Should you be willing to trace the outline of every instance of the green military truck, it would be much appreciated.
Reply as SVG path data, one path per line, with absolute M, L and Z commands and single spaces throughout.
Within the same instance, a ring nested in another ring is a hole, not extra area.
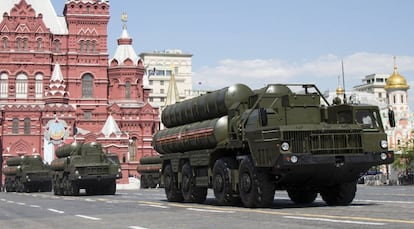
M 240 202 L 246 207 L 266 207 L 273 203 L 275 190 L 286 190 L 291 200 L 296 203 L 303 204 L 313 203 L 318 193 L 328 205 L 349 205 L 355 197 L 358 177 L 373 166 L 392 163 L 394 159 L 394 153 L 388 150 L 387 137 L 382 124 L 378 107 L 370 105 L 354 104 L 329 104 L 314 84 L 272 84 L 257 90 L 251 90 L 247 85 L 237 84 L 168 106 L 162 112 L 162 122 L 167 129 L 158 131 L 153 138 L 153 147 L 161 156 L 162 181 L 168 201 L 205 202 L 208 187 L 213 189 L 216 202 L 221 205 L 235 205 Z
M 140 187 L 141 189 L 152 188 L 156 188 L 160 183 L 161 160 L 159 156 L 146 156 L 148 157 L 144 157 L 140 158 L 140 163 L 137 167 L 137 171 L 140 175 Z
M 87 143 L 80 143 L 74 142 L 74 143 L 61 146 L 55 152 L 57 159 L 52 161 L 51 166 L 53 177 L 53 187 L 55 195 L 72 195 L 76 196 L 80 194 L 80 189 L 85 189 L 87 195 L 102 194 L 112 195 L 116 193 L 116 179 L 122 178 L 121 167 L 119 161 L 118 156 L 114 154 L 107 154 L 103 152 L 101 144 L 95 142 Z
M 35 156 L 30 156 L 12 157 L 7 160 L 6 165 L 3 169 L 3 173 L 5 176 L 5 183 L 4 187 L 7 192 L 48 192 L 52 191 L 52 180 L 49 167 L 43 163 L 41 156 L 33 155 Z

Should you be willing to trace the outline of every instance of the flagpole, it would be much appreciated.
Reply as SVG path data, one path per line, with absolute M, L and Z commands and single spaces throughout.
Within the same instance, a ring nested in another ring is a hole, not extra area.
M 344 76 L 344 69 L 343 58 L 342 60 L 342 75 L 343 85 L 344 93 L 343 98 L 344 104 L 347 103 L 346 98 L 346 90 Z

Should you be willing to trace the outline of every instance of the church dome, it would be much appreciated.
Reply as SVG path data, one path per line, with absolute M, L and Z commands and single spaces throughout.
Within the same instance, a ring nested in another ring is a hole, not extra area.
M 345 91 L 342 87 L 342 86 L 339 85 L 337 89 L 336 88 L 336 93 L 339 97 L 339 95 L 343 95 Z
M 385 87 L 384 87 L 386 90 L 391 89 L 400 89 L 405 90 L 409 89 L 409 87 L 406 80 L 403 76 L 398 73 L 396 64 L 395 63 L 393 74 L 387 79 Z

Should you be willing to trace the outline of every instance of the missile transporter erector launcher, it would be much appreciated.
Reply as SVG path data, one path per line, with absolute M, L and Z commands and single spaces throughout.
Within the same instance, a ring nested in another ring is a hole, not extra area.
M 87 195 L 102 194 L 114 195 L 116 191 L 116 179 L 122 178 L 121 168 L 118 157 L 117 155 L 104 153 L 100 144 L 94 142 L 90 143 L 75 143 L 60 146 L 55 152 L 57 159 L 53 160 L 51 164 L 51 168 L 53 172 L 53 187 L 55 195 L 79 195 L 80 189 L 85 189 Z
M 10 158 L 6 161 L 6 165 L 3 169 L 3 173 L 5 176 L 5 188 L 7 192 L 50 192 L 52 189 L 52 179 L 50 173 L 50 168 L 44 164 L 40 156 L 35 155 L 33 156 L 28 156 L 14 157 Z
M 168 201 L 205 202 L 208 188 L 212 188 L 217 202 L 222 205 L 234 205 L 241 201 L 245 207 L 267 207 L 273 202 L 275 190 L 287 190 L 290 199 L 296 203 L 310 203 L 314 201 L 318 193 L 328 205 L 349 205 L 355 197 L 357 178 L 373 166 L 392 163 L 394 156 L 393 152 L 388 151 L 387 138 L 382 125 L 378 107 L 370 105 L 352 104 L 330 105 L 314 84 L 272 84 L 254 91 L 241 83 L 233 86 L 216 91 L 166 107 L 162 114 L 162 121 L 168 129 L 158 131 L 153 137 L 153 148 L 161 154 L 162 166 L 162 181 Z
M 160 183 L 161 158 L 158 156 L 148 156 L 146 157 L 141 157 L 140 159 L 140 163 L 137 167 L 137 172 L 141 174 L 140 181 L 140 187 L 141 189 L 150 188 L 156 188 Z

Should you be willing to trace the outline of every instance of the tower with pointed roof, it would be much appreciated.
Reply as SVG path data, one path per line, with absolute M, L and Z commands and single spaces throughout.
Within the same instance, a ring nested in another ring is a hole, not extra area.
M 406 80 L 403 76 L 399 74 L 398 69 L 397 71 L 396 57 L 394 57 L 394 68 L 393 72 L 387 80 L 384 88 L 387 92 L 388 103 L 392 108 L 396 114 L 402 118 L 409 118 L 409 108 L 407 99 L 407 91 L 409 87 Z
M 109 106 L 109 110 L 114 118 L 118 118 L 117 123 L 121 126 L 128 126 L 129 148 L 134 150 L 129 150 L 128 155 L 124 155 L 130 160 L 135 161 L 140 157 L 155 154 L 151 146 L 152 136 L 159 126 L 159 111 L 151 106 L 148 101 L 150 89 L 148 86 L 148 79 L 145 73 L 145 68 L 143 62 L 136 53 L 134 47 L 132 46 L 133 40 L 129 35 L 127 31 L 127 14 L 123 13 L 121 17 L 123 24 L 121 36 L 118 39 L 118 45 L 114 55 L 109 61 L 108 75 L 109 81 L 108 100 Z
M 396 58 L 394 55 L 394 68 L 393 72 L 387 79 L 386 84 L 384 88 L 387 93 L 387 97 L 389 108 L 393 110 L 395 118 L 396 126 L 392 128 L 390 127 L 387 128 L 387 133 L 388 135 L 390 148 L 397 150 L 401 147 L 410 142 L 408 140 L 413 138 L 414 131 L 413 119 L 410 115 L 410 109 L 408 103 L 408 94 L 409 86 L 406 80 L 398 71 L 396 60 Z

